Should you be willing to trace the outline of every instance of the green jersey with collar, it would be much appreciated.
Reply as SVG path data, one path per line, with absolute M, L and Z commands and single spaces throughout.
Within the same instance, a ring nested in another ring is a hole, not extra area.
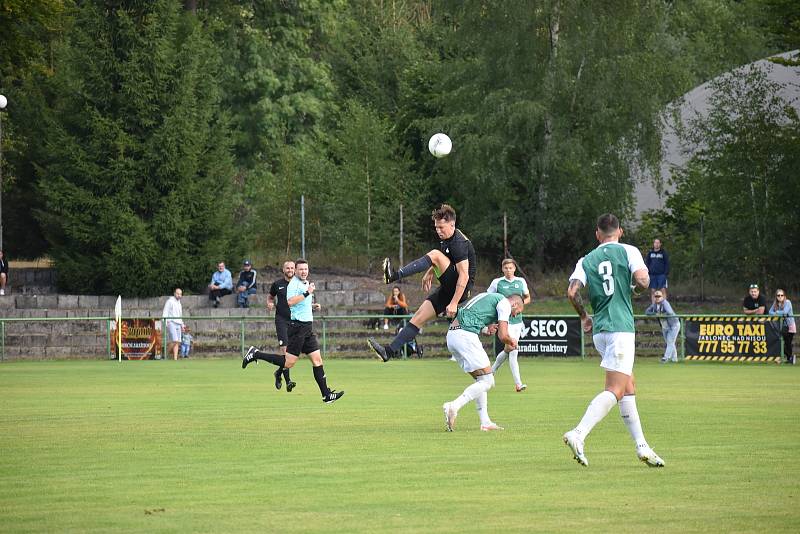
M 510 281 L 504 276 L 492 281 L 490 285 L 487 289 L 487 293 L 498 293 L 506 297 L 513 295 L 517 295 L 524 296 L 529 294 L 527 283 L 523 278 L 514 276 Z M 522 314 L 510 318 L 509 324 L 517 324 L 522 323 Z
M 480 334 L 482 328 L 498 321 L 504 321 L 508 322 L 511 314 L 511 304 L 504 296 L 499 293 L 481 293 L 472 298 L 463 305 L 459 310 L 456 317 L 462 329 L 471 333 Z
M 641 269 L 646 269 L 641 253 L 638 249 L 632 246 L 616 242 L 602 244 L 578 261 L 570 280 L 578 280 L 588 287 L 591 307 L 593 311 L 593 333 L 608 332 L 635 332 L 631 296 L 631 288 L 632 274 Z

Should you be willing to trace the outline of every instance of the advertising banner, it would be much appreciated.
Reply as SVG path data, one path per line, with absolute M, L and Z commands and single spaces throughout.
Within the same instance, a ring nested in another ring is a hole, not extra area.
M 518 345 L 519 355 L 544 356 L 581 356 L 581 324 L 579 318 L 543 317 L 523 318 L 523 330 Z
M 780 324 L 779 317 L 765 316 L 761 315 L 744 317 L 693 317 L 685 319 L 685 350 L 686 360 L 737 361 L 766 362 L 779 361 L 781 357 L 781 338 L 779 330 Z
M 121 345 L 122 349 L 121 358 L 129 360 L 139 360 L 154 359 L 161 354 L 161 331 L 155 328 L 157 320 L 151 319 L 121 319 Z M 117 345 L 116 323 L 112 321 L 112 347 L 114 351 L 115 358 L 120 355 Z

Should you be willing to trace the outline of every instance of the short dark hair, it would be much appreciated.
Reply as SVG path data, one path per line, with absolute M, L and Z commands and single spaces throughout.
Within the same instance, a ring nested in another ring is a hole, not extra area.
M 437 208 L 432 211 L 432 218 L 434 221 L 441 220 L 456 222 L 456 213 L 453 207 L 448 204 L 441 204 L 441 206 Z
M 302 258 L 300 258 L 296 260 L 294 262 L 296 266 L 302 264 L 308 264 L 308 261 Z
M 606 235 L 609 235 L 620 228 L 620 221 L 615 215 L 610 213 L 607 213 L 600 216 L 597 221 L 597 227 L 600 231 Z
M 518 298 L 520 302 L 520 303 L 524 305 L 524 297 L 516 293 L 513 294 L 508 296 L 507 299 L 510 300 L 513 298 Z

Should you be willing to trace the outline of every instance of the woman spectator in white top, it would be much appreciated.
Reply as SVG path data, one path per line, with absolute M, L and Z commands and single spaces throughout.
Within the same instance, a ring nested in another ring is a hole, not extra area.
M 791 364 L 795 364 L 795 357 L 793 356 L 792 345 L 794 335 L 796 332 L 796 323 L 793 315 L 793 311 L 791 302 L 786 296 L 786 292 L 782 289 L 777 289 L 775 295 L 775 299 L 769 310 L 769 315 L 775 315 L 782 316 L 781 329 L 781 334 L 783 338 L 784 348 L 785 363 Z
M 182 295 L 182 289 L 176 288 L 173 295 L 166 302 L 162 312 L 162 318 L 166 318 L 166 329 L 168 337 L 168 345 L 167 347 L 168 353 L 172 353 L 173 359 L 177 361 L 180 347 L 182 332 L 185 327 L 182 318 L 182 306 L 180 302 Z

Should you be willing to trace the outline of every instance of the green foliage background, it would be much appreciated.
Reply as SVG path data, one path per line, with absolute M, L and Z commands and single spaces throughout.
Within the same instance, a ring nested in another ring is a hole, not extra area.
M 433 206 L 448 201 L 458 209 L 460 227 L 474 240 L 480 256 L 493 262 L 504 254 L 502 218 L 509 216 L 509 250 L 532 273 L 563 270 L 593 245 L 593 223 L 599 212 L 614 211 L 630 222 L 636 176 L 658 176 L 662 114 L 688 90 L 732 68 L 797 45 L 800 15 L 794 3 L 780 0 L 627 1 L 623 2 L 509 1 L 317 0 L 271 1 L 1 0 L 0 15 L 0 50 L 0 90 L 11 102 L 4 116 L 4 221 L 6 252 L 12 258 L 49 255 L 55 262 L 63 289 L 78 293 L 164 294 L 177 285 L 200 291 L 217 260 L 237 264 L 244 255 L 275 259 L 300 255 L 299 200 L 306 202 L 306 254 L 341 266 L 373 271 L 381 256 L 398 254 L 400 209 L 402 205 L 406 257 L 428 249 L 433 241 L 428 214 Z M 796 244 L 797 179 L 789 172 L 796 153 L 796 118 L 788 112 L 762 129 L 754 118 L 728 121 L 732 136 L 715 136 L 716 128 L 695 122 L 686 132 L 696 143 L 710 147 L 675 177 L 677 190 L 667 212 L 649 215 L 633 241 L 644 247 L 658 229 L 674 254 L 675 271 L 690 279 L 699 273 L 697 218 L 702 211 L 709 233 L 703 254 L 708 258 L 729 258 L 733 234 L 746 236 L 755 261 L 721 261 L 708 271 L 737 281 L 766 276 L 785 284 L 791 270 L 790 251 Z M 773 199 L 746 221 L 736 215 L 747 208 L 728 195 L 753 183 L 753 195 Z M 454 153 L 441 161 L 427 155 L 427 138 L 441 130 L 454 138 Z M 747 105 L 769 115 L 775 89 L 752 90 Z M 725 123 L 725 98 L 711 122 Z M 711 189 L 717 198 L 697 203 Z M 754 157 L 734 159 L 745 150 Z

